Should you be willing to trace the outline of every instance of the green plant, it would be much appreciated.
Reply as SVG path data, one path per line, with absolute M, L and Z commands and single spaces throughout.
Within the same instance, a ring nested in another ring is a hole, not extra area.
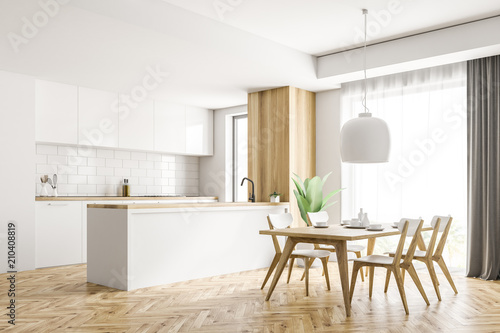
M 322 179 L 318 176 L 316 176 L 311 179 L 308 178 L 303 181 L 298 175 L 294 173 L 295 179 L 291 177 L 296 187 L 293 191 L 297 200 L 301 216 L 305 223 L 309 225 L 307 217 L 307 212 L 317 212 L 323 210 L 337 202 L 337 201 L 327 204 L 330 199 L 336 194 L 344 189 L 338 189 L 331 192 L 323 198 L 323 187 L 331 172 L 330 172 Z
M 273 193 L 269 194 L 269 197 L 274 197 L 281 196 L 281 193 L 277 193 L 275 190 Z

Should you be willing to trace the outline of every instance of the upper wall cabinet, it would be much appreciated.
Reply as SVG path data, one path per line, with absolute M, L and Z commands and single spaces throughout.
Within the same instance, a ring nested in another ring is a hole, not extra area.
M 154 101 L 154 149 L 158 151 L 183 154 L 186 154 L 186 117 L 185 106 L 177 104 L 159 101 Z
M 78 116 L 79 137 L 78 144 L 85 145 L 117 148 L 119 140 L 119 108 L 118 94 L 101 90 L 79 87 L 78 89 L 79 93 L 78 104 L 79 109 Z
M 35 140 L 39 142 L 61 143 L 68 144 L 78 144 L 78 92 L 76 86 L 40 80 L 36 80 L 36 100 L 35 104 L 36 114 L 36 121 Z
M 213 111 L 201 108 L 186 106 L 186 154 L 199 155 L 213 155 Z
M 133 107 L 125 103 L 120 103 L 119 122 L 119 147 L 126 149 L 148 150 L 150 151 L 154 150 L 154 104 L 152 100 L 145 100 Z

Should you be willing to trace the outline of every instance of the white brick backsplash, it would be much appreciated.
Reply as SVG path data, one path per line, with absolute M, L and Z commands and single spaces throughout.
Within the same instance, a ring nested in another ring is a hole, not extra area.
M 150 186 L 155 184 L 155 182 L 154 178 L 144 177 L 143 178 L 139 178 L 139 185 L 148 185 Z
M 123 160 L 123 167 L 126 168 L 136 169 L 139 168 L 139 162 L 135 160 Z
M 147 171 L 147 175 L 148 177 L 152 177 L 157 178 L 162 176 L 162 172 L 161 170 L 149 169 Z
M 106 159 L 106 167 L 122 168 L 123 164 L 122 160 L 118 159 Z
M 88 146 L 84 147 L 79 147 L 78 150 L 78 156 L 87 157 L 96 157 L 96 149 L 92 147 Z
M 154 162 L 150 161 L 139 161 L 139 168 L 142 169 L 153 169 L 154 167 Z
M 131 176 L 134 177 L 146 177 L 147 175 L 147 170 L 145 169 L 132 169 L 131 172 Z
M 35 158 L 35 163 L 38 164 L 47 164 L 47 155 L 36 155 Z
M 86 166 L 87 164 L 87 158 L 82 156 L 72 156 L 68 157 L 68 165 L 81 166 Z
M 57 148 L 57 154 L 61 156 L 78 156 L 78 151 L 77 147 L 59 146 Z
M 58 148 L 56 147 L 58 146 L 44 145 L 39 144 L 38 146 L 37 144 L 36 153 L 38 154 L 53 155 L 57 155 Z
M 78 167 L 78 174 L 81 175 L 93 176 L 96 175 L 96 167 Z
M 114 170 L 115 176 L 126 177 L 130 177 L 131 174 L 130 169 L 126 168 L 115 168 Z
M 78 173 L 78 167 L 76 166 L 62 165 L 58 165 L 58 169 L 57 173 L 63 175 L 67 175 L 72 174 L 74 175 Z
M 100 158 L 114 158 L 114 152 L 113 150 L 101 149 L 97 149 L 96 152 L 96 156 Z
M 158 195 L 162 194 L 199 195 L 199 158 L 195 157 L 110 149 L 106 149 L 91 147 L 77 147 L 61 145 L 36 144 L 36 166 L 35 187 L 36 195 L 40 194 L 40 176 L 46 174 L 51 178 L 54 173 L 58 173 L 58 191 L 60 195 L 101 196 L 121 196 L 122 184 L 124 178 L 129 179 L 132 195 Z
M 96 185 L 78 185 L 78 192 L 81 193 L 93 194 L 97 194 L 97 192 Z
M 131 153 L 127 151 L 115 151 L 115 155 L 114 153 L 116 159 L 120 159 L 125 160 L 125 159 L 130 160 L 131 158 Z
M 175 156 L 171 155 L 162 155 L 161 161 L 164 162 L 175 162 Z
M 88 176 L 88 184 L 106 184 L 106 177 L 104 176 Z
M 161 155 L 156 153 L 147 153 L 147 160 L 150 161 L 156 162 L 157 161 L 161 161 Z
M 147 155 L 146 153 L 138 152 L 131 152 L 131 159 L 134 160 L 147 160 Z
M 162 170 L 162 177 L 165 178 L 174 178 L 175 176 L 175 171 L 167 170 Z
M 106 164 L 106 160 L 103 158 L 88 158 L 88 162 L 87 160 L 88 166 L 100 167 L 104 167 Z
M 76 184 L 78 185 L 83 184 L 87 184 L 87 181 L 88 177 L 83 175 L 68 175 L 68 184 Z
M 96 169 L 96 173 L 97 175 L 108 176 L 113 176 L 114 174 L 114 170 L 113 168 L 101 167 L 97 167 Z
M 40 174 L 46 174 L 51 175 L 55 173 L 57 173 L 57 165 L 51 165 L 39 164 L 41 165 L 37 165 L 36 170 L 37 173 Z

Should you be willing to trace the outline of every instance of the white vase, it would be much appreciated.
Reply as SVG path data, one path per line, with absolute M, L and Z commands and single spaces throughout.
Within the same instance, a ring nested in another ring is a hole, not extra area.
M 58 197 L 58 193 L 57 188 L 58 187 L 53 188 L 53 191 L 52 196 L 54 197 Z
M 368 227 L 370 224 L 369 220 L 367 216 L 367 213 L 365 213 L 363 214 L 362 225 L 364 227 Z
M 271 196 L 270 198 L 270 202 L 279 203 L 280 201 L 280 196 Z
M 47 188 L 48 184 L 46 183 L 41 183 L 41 187 L 39 195 L 42 197 L 44 197 L 48 196 L 48 193 Z

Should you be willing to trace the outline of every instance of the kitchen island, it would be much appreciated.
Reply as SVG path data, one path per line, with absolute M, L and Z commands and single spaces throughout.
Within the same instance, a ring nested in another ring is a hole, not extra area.
M 259 236 L 259 230 L 268 228 L 266 216 L 271 213 L 283 213 L 289 209 L 289 203 L 216 203 L 176 204 L 134 204 L 130 205 L 90 204 L 87 209 L 87 281 L 93 283 L 123 290 L 130 290 L 194 279 L 268 267 L 275 253 L 272 242 L 268 238 Z

